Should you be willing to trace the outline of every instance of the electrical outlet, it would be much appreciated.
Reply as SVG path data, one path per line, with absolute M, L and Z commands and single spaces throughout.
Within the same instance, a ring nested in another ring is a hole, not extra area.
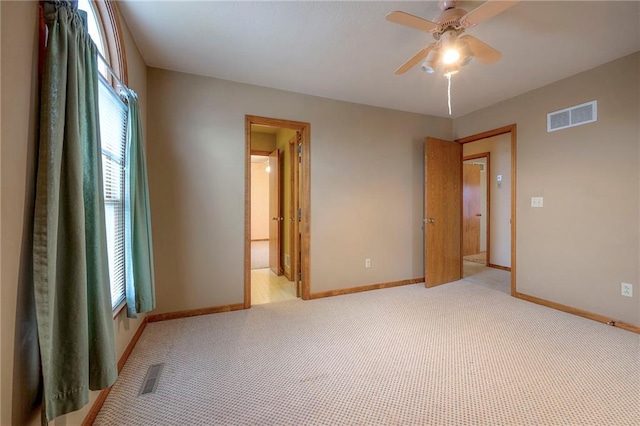
M 371 268 L 372 264 L 371 266 L 371 260 L 370 258 L 366 258 L 365 261 L 365 268 Z
M 623 283 L 625 282 L 621 283 L 621 295 L 624 296 L 629 297 L 633 297 L 633 285 L 628 283 Z
M 531 207 L 538 208 L 542 208 L 543 206 L 543 197 L 531 197 Z

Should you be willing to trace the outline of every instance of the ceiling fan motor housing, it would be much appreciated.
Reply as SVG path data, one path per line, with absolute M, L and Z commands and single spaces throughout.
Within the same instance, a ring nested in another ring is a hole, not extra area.
M 440 10 L 445 10 L 456 7 L 456 6 L 458 2 L 457 0 L 439 0 L 439 6 Z
M 444 10 L 435 20 L 438 24 L 437 28 L 433 31 L 433 35 L 436 40 L 439 40 L 442 34 L 449 30 L 456 30 L 454 31 L 459 32 L 463 29 L 460 23 L 460 19 L 468 13 L 465 10 L 460 8 L 449 8 L 451 9 Z

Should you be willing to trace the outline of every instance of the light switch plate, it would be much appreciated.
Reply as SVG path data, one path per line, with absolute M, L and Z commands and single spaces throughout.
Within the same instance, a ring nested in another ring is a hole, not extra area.
M 531 197 L 531 207 L 538 208 L 542 208 L 543 206 L 543 197 Z

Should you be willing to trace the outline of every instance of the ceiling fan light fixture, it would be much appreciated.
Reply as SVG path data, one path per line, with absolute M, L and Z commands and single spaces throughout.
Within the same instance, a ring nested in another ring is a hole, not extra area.
M 457 62 L 460 58 L 460 52 L 455 48 L 447 48 L 442 56 L 442 60 L 444 64 L 453 64 Z
M 426 60 L 422 63 L 421 68 L 423 71 L 429 74 L 433 74 L 435 71 L 437 67 L 437 63 L 439 54 L 438 53 L 436 49 L 432 49 L 428 54 Z
M 431 61 L 426 60 L 426 61 L 423 62 L 421 66 L 421 69 L 428 74 L 432 74 L 434 73 L 436 68 L 436 64 Z

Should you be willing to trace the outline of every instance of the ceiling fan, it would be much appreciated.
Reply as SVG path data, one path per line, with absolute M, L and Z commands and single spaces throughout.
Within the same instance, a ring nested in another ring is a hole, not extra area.
M 520 0 L 489 0 L 469 12 L 457 6 L 460 1 L 450 0 L 439 0 L 439 6 L 442 11 L 433 22 L 401 11 L 391 12 L 385 16 L 388 21 L 431 33 L 436 41 L 424 47 L 411 57 L 394 72 L 398 74 L 403 74 L 423 60 L 422 69 L 429 74 L 434 73 L 440 63 L 444 70 L 444 74 L 449 76 L 457 72 L 460 66 L 464 66 L 474 57 L 483 63 L 490 64 L 499 60 L 501 56 L 500 52 L 475 37 L 464 33 L 467 28 L 471 28 L 500 13 L 517 3 Z

